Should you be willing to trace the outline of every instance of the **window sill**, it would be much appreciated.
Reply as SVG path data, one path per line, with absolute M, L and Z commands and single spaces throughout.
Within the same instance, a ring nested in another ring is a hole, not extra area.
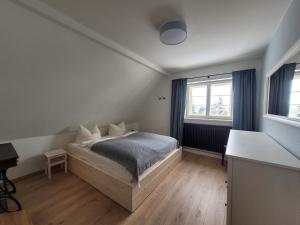
M 292 126 L 299 128 L 300 128 L 300 121 L 297 119 L 295 119 L 287 117 L 275 115 L 269 114 L 265 114 L 263 117 L 266 119 L 275 121 L 281 123 Z
M 232 121 L 230 120 L 213 119 L 197 119 L 185 118 L 184 121 L 184 123 L 202 124 L 206 125 L 210 125 L 225 126 L 232 126 Z

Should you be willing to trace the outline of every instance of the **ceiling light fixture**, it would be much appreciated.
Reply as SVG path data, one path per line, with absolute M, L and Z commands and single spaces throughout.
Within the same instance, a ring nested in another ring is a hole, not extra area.
M 178 21 L 170 21 L 162 25 L 160 29 L 160 38 L 161 42 L 167 45 L 177 45 L 183 42 L 184 42 L 187 37 L 187 27 L 185 23 L 185 22 L 176 20 Z

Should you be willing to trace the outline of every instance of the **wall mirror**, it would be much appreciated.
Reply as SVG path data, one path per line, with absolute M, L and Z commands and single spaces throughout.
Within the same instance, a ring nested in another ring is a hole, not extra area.
M 267 113 L 270 115 L 274 115 L 291 120 L 298 121 L 300 122 L 300 52 L 289 59 L 276 71 L 268 78 L 268 90 Z

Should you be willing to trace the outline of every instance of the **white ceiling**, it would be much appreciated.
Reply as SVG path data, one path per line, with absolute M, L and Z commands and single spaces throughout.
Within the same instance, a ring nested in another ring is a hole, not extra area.
M 285 63 L 300 63 L 300 52 L 297 53 L 297 54 L 290 59 L 286 61 L 288 62 Z
M 171 73 L 209 65 L 223 63 L 239 59 L 253 58 L 261 55 L 271 38 L 291 0 L 180 0 L 83 0 L 41 0 L 56 9 L 97 32 L 148 60 L 165 70 Z M 162 23 L 172 19 L 182 19 L 186 21 L 188 28 L 188 39 L 183 43 L 176 46 L 165 46 L 159 40 L 159 27 Z

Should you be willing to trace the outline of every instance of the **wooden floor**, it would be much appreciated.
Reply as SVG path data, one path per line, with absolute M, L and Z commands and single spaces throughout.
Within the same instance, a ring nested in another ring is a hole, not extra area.
M 220 165 L 220 160 L 197 155 L 190 153 L 184 153 L 183 159 L 170 174 L 155 190 L 135 212 L 131 214 L 121 207 L 73 174 L 65 174 L 61 172 L 53 174 L 53 178 L 49 181 L 44 174 L 39 174 L 16 183 L 17 189 L 17 196 L 23 207 L 28 212 L 32 219 L 34 225 L 114 225 L 118 224 L 127 225 L 131 224 L 142 225 L 225 225 L 226 215 L 226 184 L 225 186 L 226 175 L 225 168 Z

